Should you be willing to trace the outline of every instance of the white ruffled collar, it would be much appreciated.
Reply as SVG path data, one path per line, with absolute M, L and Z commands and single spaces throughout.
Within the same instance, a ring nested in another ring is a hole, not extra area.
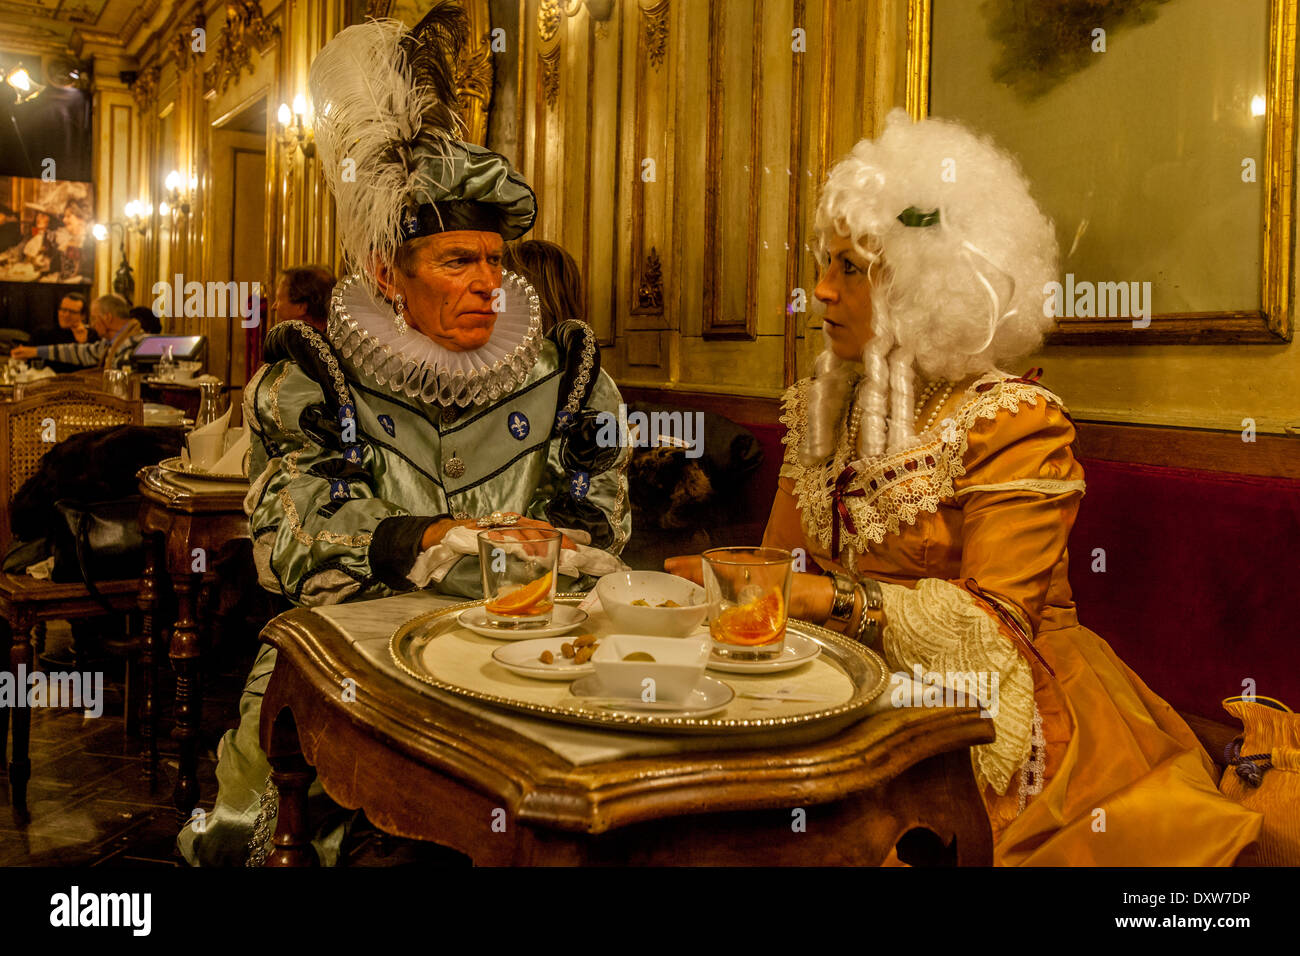
M 396 393 L 431 404 L 468 406 L 497 400 L 520 386 L 535 363 L 543 341 L 538 298 L 528 281 L 516 274 L 503 271 L 501 288 L 505 291 L 505 308 L 499 313 L 490 340 L 477 350 L 457 352 L 447 349 L 412 328 L 404 334 L 398 331 L 390 305 L 374 298 L 355 274 L 335 287 L 327 336 L 349 365 Z

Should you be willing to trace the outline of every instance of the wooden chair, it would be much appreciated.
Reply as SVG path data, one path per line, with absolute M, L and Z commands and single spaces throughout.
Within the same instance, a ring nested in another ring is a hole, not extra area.
M 123 424 L 142 424 L 143 404 L 91 389 L 84 381 L 56 381 L 24 390 L 19 400 L 0 403 L 0 543 L 6 551 L 11 542 L 10 503 L 21 485 L 38 471 L 43 456 L 57 442 L 78 433 Z M 105 609 L 83 584 L 42 581 L 25 574 L 0 574 L 0 612 L 7 635 L 0 631 L 0 640 L 10 637 L 10 672 L 31 674 L 33 659 L 31 629 L 49 620 L 70 620 L 104 615 Z M 31 770 L 29 755 L 30 711 L 26 706 L 13 708 L 13 739 L 9 771 L 10 796 L 15 820 L 21 825 L 29 819 L 25 794 Z M 95 583 L 108 606 L 115 611 L 129 612 L 137 606 L 139 578 Z M 8 709 L 0 709 L 0 742 L 7 738 Z

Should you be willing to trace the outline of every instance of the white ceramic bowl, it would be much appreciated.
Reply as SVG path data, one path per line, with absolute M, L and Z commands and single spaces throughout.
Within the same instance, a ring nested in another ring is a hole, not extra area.
M 607 574 L 599 579 L 596 589 L 602 607 L 619 630 L 631 633 L 675 638 L 687 636 L 703 622 L 708 610 L 705 590 L 687 579 L 663 572 L 649 571 L 632 571 Z M 666 600 L 672 600 L 682 607 L 655 607 Z M 632 605 L 635 600 L 645 600 L 649 606 Z
M 672 702 L 684 700 L 697 685 L 704 674 L 710 653 L 710 641 L 704 637 L 691 639 L 652 637 L 642 635 L 614 634 L 602 639 L 591 661 L 601 685 L 601 693 L 618 698 Z M 655 661 L 624 661 L 624 657 L 635 652 L 649 653 Z

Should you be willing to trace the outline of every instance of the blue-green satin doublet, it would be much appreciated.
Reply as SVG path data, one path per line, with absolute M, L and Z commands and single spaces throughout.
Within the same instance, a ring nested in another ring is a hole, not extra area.
M 498 401 L 449 412 L 396 394 L 335 354 L 321 337 L 302 335 L 296 340 L 297 359 L 280 358 L 259 370 L 245 391 L 245 418 L 253 435 L 249 474 L 256 476 L 246 501 L 260 583 L 300 607 L 385 597 L 414 587 L 404 576 L 418 551 L 420 534 L 431 518 L 485 515 L 493 511 L 513 511 L 557 524 L 555 502 L 574 492 L 604 520 L 592 544 L 618 553 L 632 532 L 625 471 L 630 449 L 620 449 L 612 466 L 585 473 L 575 492 L 573 461 L 564 463 L 556 416 L 571 396 L 561 393 L 565 366 L 555 342 L 546 339 L 523 383 Z M 203 820 L 201 832 L 193 823 L 182 830 L 177 843 L 186 860 L 195 865 L 243 865 L 270 769 L 257 738 L 261 698 L 275 663 L 276 652 L 268 646 L 260 651 L 241 699 L 239 729 L 226 733 L 217 770 L 219 792 L 216 807 Z M 331 803 L 317 784 L 312 787 L 312 824 L 317 826 L 316 849 L 326 866 L 338 861 L 349 815 Z M 477 557 L 465 556 L 432 588 L 452 596 L 481 597 Z M 602 371 L 590 383 L 583 411 L 616 413 L 622 400 L 613 381 Z M 581 587 L 592 582 L 568 580 L 566 587 Z M 320 365 L 314 367 L 309 351 L 319 352 Z

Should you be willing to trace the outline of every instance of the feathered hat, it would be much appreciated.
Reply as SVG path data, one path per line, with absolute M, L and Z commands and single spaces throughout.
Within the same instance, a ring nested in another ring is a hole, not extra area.
M 340 238 L 351 265 L 374 291 L 370 267 L 377 262 L 391 266 L 399 244 L 410 239 L 451 230 L 494 231 L 511 240 L 531 228 L 537 210 L 531 188 L 501 155 L 461 140 L 463 124 L 459 116 L 453 63 L 469 37 L 464 11 L 452 0 L 439 0 L 413 30 L 396 20 L 373 20 L 343 30 L 321 49 L 310 68 L 309 85 L 315 104 L 315 138 L 327 184 L 335 197 Z

